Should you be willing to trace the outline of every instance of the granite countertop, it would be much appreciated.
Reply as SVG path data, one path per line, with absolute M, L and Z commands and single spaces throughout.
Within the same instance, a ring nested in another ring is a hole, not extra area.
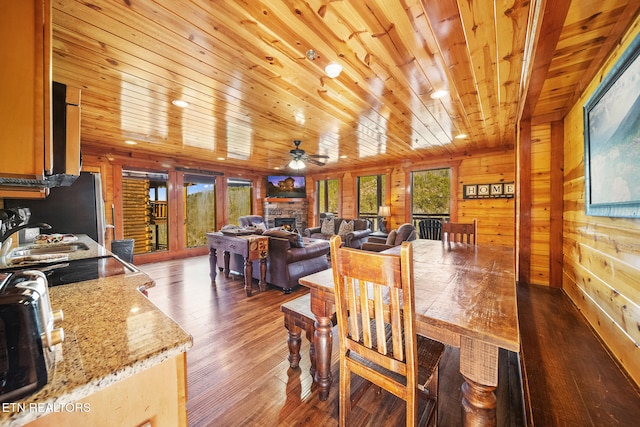
M 139 289 L 154 286 L 151 278 L 142 272 L 119 275 L 49 288 L 52 309 L 63 309 L 65 319 L 55 326 L 64 328 L 65 339 L 61 344 L 56 345 L 52 353 L 55 361 L 49 372 L 49 383 L 42 389 L 18 402 L 0 405 L 0 424 L 4 426 L 19 426 L 46 414 L 44 408 L 52 410 L 77 401 L 116 382 L 184 352 L 192 346 L 192 337 L 144 296 Z M 106 249 L 85 236 L 80 238 L 90 249 L 73 253 L 80 258 L 111 255 Z

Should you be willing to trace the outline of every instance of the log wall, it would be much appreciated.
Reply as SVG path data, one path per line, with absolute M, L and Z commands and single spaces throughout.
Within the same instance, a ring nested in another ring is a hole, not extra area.
M 564 186 L 563 229 L 563 289 L 582 312 L 605 343 L 638 384 L 640 382 L 640 219 L 585 216 L 585 195 L 583 117 L 583 106 L 635 36 L 640 32 L 640 19 L 637 19 L 633 27 L 614 52 L 564 120 Z

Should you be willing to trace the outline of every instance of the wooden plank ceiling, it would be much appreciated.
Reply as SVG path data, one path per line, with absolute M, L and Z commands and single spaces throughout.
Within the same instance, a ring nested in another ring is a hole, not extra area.
M 637 0 L 528 1 L 450 0 L 226 0 L 118 0 L 52 0 L 53 79 L 82 89 L 82 146 L 95 152 L 145 158 L 152 152 L 177 166 L 200 165 L 239 167 L 266 174 L 288 163 L 294 139 L 306 153 L 328 155 L 325 167 L 307 163 L 306 171 L 351 169 L 513 147 L 519 112 L 561 119 L 589 69 L 592 76 L 598 64 L 638 11 Z M 323 68 L 332 61 L 344 67 L 338 78 L 328 78 Z M 441 88 L 449 92 L 437 100 L 430 95 Z M 181 109 L 171 103 L 178 98 L 190 104 Z M 307 53 L 311 48 L 318 55 L 312 61 Z M 527 90 L 531 105 L 525 105 Z

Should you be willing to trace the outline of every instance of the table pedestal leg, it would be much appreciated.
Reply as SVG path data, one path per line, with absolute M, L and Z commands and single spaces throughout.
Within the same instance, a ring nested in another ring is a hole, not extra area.
M 468 337 L 462 336 L 460 340 L 460 371 L 465 381 L 462 386 L 463 397 L 462 404 L 463 426 L 496 426 L 496 397 L 494 393 L 498 383 L 498 347 L 488 343 L 474 340 Z
M 217 275 L 217 250 L 214 248 L 210 248 L 209 260 L 210 266 L 210 278 L 212 283 L 214 283 Z
M 260 272 L 259 287 L 261 292 L 267 291 L 266 290 L 266 258 L 262 258 L 261 260 L 260 258 Z
M 462 391 L 463 395 L 462 402 L 463 425 L 468 426 L 496 426 L 496 397 L 494 391 L 497 387 L 481 385 L 465 377 L 465 381 L 462 385 Z
M 316 367 L 315 380 L 318 386 L 319 397 L 321 401 L 327 401 L 330 387 L 332 381 L 330 368 L 332 344 L 332 323 L 330 317 L 323 317 L 316 315 L 314 339 L 314 347 L 316 359 Z
M 252 263 L 247 256 L 244 261 L 244 273 L 245 285 L 244 289 L 247 297 L 252 295 L 252 275 L 253 267 Z

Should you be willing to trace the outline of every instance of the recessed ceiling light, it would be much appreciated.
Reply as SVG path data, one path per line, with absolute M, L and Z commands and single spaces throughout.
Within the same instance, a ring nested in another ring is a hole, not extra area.
M 432 99 L 439 99 L 444 97 L 450 93 L 446 90 L 441 89 L 433 92 L 430 95 Z
M 459 134 L 454 137 L 457 139 L 462 139 L 467 138 L 468 135 L 463 133 Z
M 325 71 L 327 75 L 331 78 L 332 78 L 338 77 L 342 70 L 342 66 L 338 63 L 332 62 L 325 67 Z
M 218 157 L 217 160 L 222 161 L 226 160 L 226 158 L 224 157 Z
M 341 154 L 340 158 L 344 159 L 349 157 L 346 155 L 342 155 Z
M 136 141 L 128 140 L 123 141 L 126 143 L 124 144 L 133 145 L 137 145 L 137 142 Z
M 172 103 L 174 105 L 181 108 L 185 108 L 189 106 L 189 105 L 186 101 L 182 100 L 173 100 Z

